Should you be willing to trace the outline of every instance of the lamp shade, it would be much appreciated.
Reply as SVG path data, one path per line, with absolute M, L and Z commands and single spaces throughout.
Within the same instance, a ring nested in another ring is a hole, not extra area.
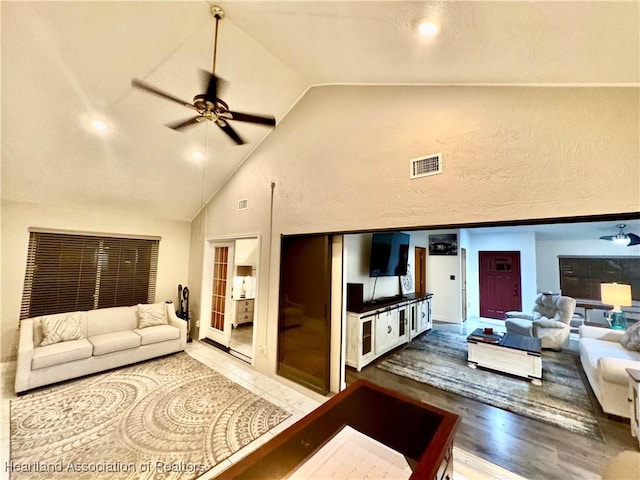
M 632 305 L 632 301 L 631 286 L 629 285 L 613 283 L 604 283 L 600 285 L 601 287 L 601 299 L 602 303 L 614 306 L 614 309 L 618 309 L 622 306 L 628 306 Z
M 251 276 L 253 272 L 253 270 L 252 266 L 242 265 L 238 265 L 236 268 L 236 276 L 240 277 L 244 277 Z

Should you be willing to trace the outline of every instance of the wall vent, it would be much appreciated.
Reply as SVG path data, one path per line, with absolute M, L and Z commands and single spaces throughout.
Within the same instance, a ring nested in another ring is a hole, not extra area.
M 442 173 L 442 153 L 437 153 L 431 155 L 410 160 L 410 178 L 413 179 Z
M 243 210 L 247 210 L 248 208 L 248 199 L 246 198 L 244 199 L 242 199 L 238 200 L 238 211 Z

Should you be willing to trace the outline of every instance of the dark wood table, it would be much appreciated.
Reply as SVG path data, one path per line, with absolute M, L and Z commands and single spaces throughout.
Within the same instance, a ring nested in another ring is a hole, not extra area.
M 452 455 L 454 434 L 459 421 L 459 416 L 378 386 L 364 380 L 360 380 L 333 397 L 261 447 L 220 474 L 217 479 L 245 478 L 250 479 L 264 479 L 285 478 L 291 474 L 347 425 L 369 437 L 404 455 L 413 471 L 410 479 L 436 479 L 453 478 L 453 462 Z

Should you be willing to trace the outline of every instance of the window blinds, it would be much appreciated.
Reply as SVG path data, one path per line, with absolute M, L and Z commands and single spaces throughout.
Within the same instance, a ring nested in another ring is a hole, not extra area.
M 138 303 L 154 303 L 159 240 L 53 233 L 31 232 L 29 245 L 20 319 L 42 315 L 109 307 L 134 305 Z

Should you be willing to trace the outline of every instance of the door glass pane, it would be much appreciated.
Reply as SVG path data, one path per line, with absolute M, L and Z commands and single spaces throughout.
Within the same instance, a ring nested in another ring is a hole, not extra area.
M 505 258 L 495 258 L 492 262 L 492 270 L 495 271 L 510 271 L 512 270 L 512 266 L 511 259 Z
M 230 248 L 226 247 L 214 247 L 213 283 L 211 321 L 211 328 L 224 331 L 224 320 L 226 299 L 227 283 L 228 253 Z

